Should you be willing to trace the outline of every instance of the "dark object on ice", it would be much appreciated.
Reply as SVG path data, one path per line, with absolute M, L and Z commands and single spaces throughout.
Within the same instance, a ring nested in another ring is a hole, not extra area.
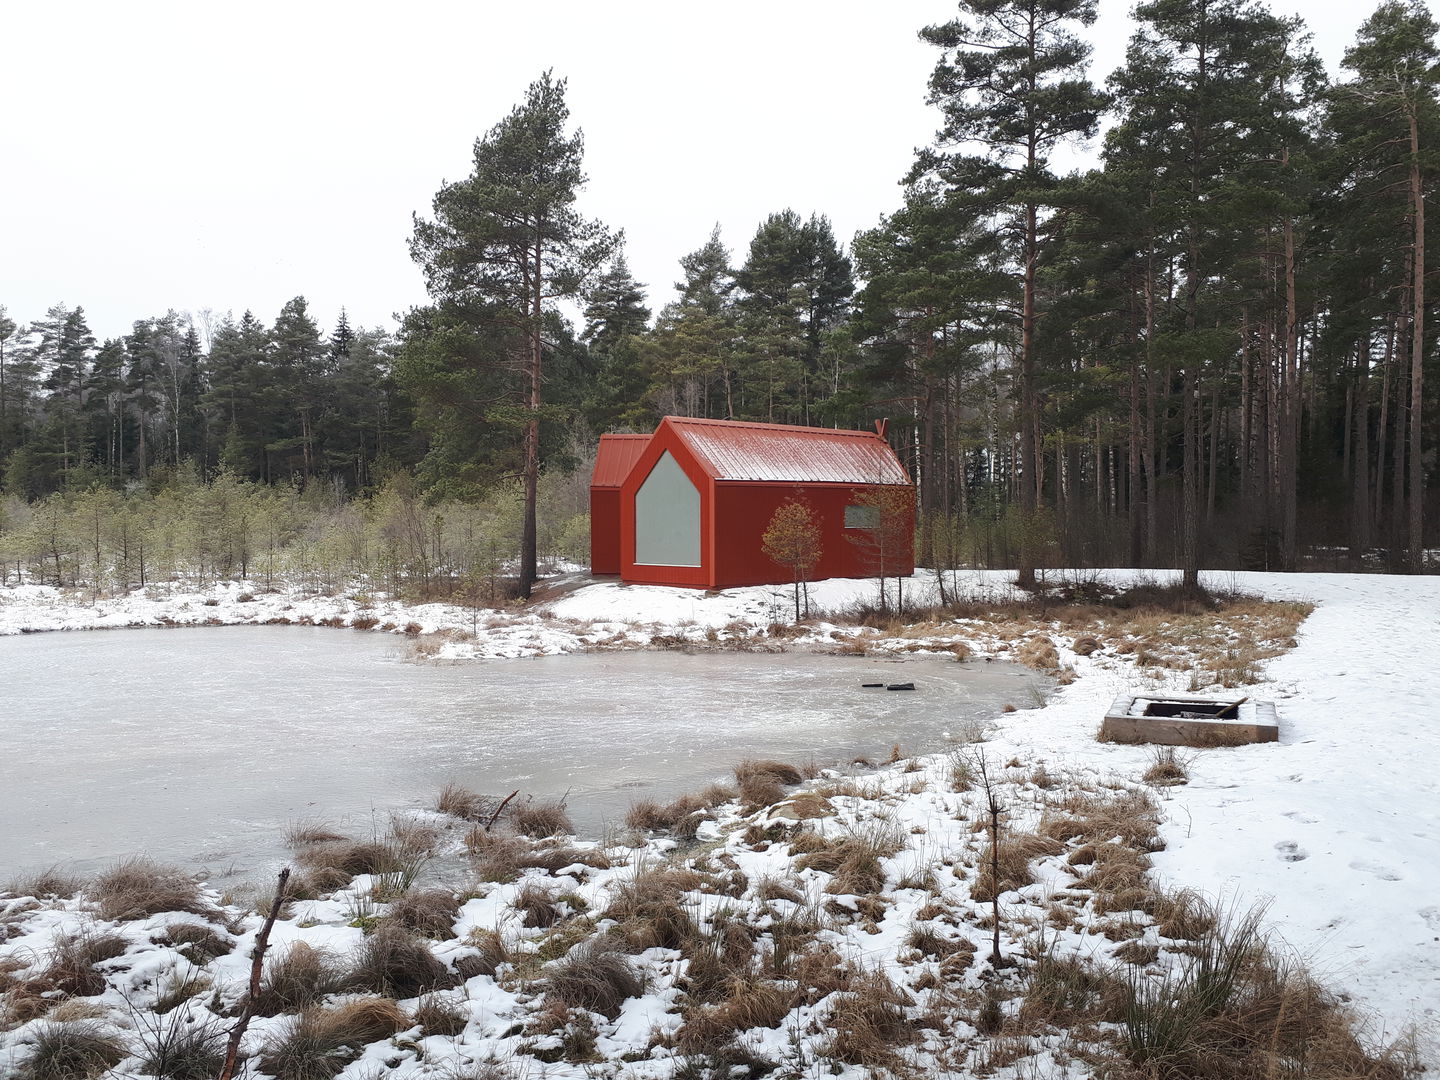
M 879 682 L 872 682 L 870 683 L 863 683 L 861 688 L 880 688 L 885 686 L 886 684 Z
M 915 685 L 912 681 L 908 683 L 887 684 L 886 689 L 890 691 L 915 691 Z

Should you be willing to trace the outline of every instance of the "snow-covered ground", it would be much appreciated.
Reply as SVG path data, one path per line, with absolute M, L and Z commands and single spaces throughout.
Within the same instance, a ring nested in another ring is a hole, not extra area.
M 1296 649 L 1268 663 L 1268 680 L 1247 692 L 1277 702 L 1280 742 L 1193 753 L 1189 784 L 1169 790 L 1163 835 L 1169 846 L 1152 857 L 1162 878 L 1246 905 L 1268 900 L 1268 922 L 1334 990 L 1347 994 L 1393 1036 L 1411 1022 L 1421 1029 L 1431 1067 L 1440 1066 L 1440 576 L 1236 574 L 1238 587 L 1272 599 L 1306 601 L 1317 605 L 1299 632 Z M 1021 750 L 1123 771 L 1136 771 L 1144 751 L 1094 742 L 1096 722 L 1119 691 L 1134 687 L 1123 671 L 1089 675 L 1058 691 L 1046 708 L 1001 718 L 999 740 Z
M 1372 1035 L 1393 1037 L 1413 1027 L 1425 1062 L 1440 1068 L 1440 607 L 1440 579 L 1359 575 L 1288 575 L 1241 573 L 1215 582 L 1275 599 L 1308 601 L 1316 606 L 1291 651 L 1267 664 L 1266 681 L 1235 692 L 1276 700 L 1280 722 L 1279 743 L 1191 752 L 1188 785 L 1165 789 L 1163 835 L 1168 847 L 1153 856 L 1156 876 L 1240 908 L 1268 902 L 1267 924 L 1324 979 L 1370 1018 Z M 193 594 L 160 590 L 96 604 L 37 587 L 0 591 L 0 631 L 228 622 L 379 620 L 374 629 L 451 631 L 431 653 L 452 658 L 518 656 L 602 647 L 644 646 L 658 635 L 701 643 L 746 635 L 787 615 L 788 591 L 764 588 L 735 590 L 712 596 L 687 589 L 592 584 L 535 609 L 479 615 L 480 637 L 464 640 L 477 621 L 469 609 L 432 605 L 408 607 L 379 599 L 307 598 L 277 594 L 241 601 L 242 587 L 232 585 Z M 1094 736 L 1105 709 L 1120 692 L 1156 683 L 1143 680 L 1132 660 L 1108 650 L 1080 658 L 1057 633 L 1060 656 L 1079 676 L 1042 707 L 998 716 L 985 751 L 994 762 L 1013 758 L 1101 776 L 1136 777 L 1152 759 L 1149 749 L 1098 743 Z M 811 586 L 811 600 L 821 611 L 874 597 L 870 582 L 828 581 Z M 608 1037 L 630 1047 L 620 1032 L 627 1022 L 638 1031 L 660 1022 L 668 1003 L 651 995 L 628 1009 Z M 786 646 L 836 647 L 855 633 L 820 619 Z M 935 806 L 924 796 L 897 804 L 898 823 L 936 831 Z M 973 573 L 961 579 L 968 594 L 1007 595 L 1008 574 Z M 507 895 L 499 891 L 466 906 L 465 917 L 480 926 Z M 934 640 L 872 641 L 873 648 L 947 647 L 943 634 Z M 984 629 L 970 627 L 962 635 L 982 652 L 996 642 Z M 956 838 L 936 832 L 923 845 L 936 853 Z M 931 585 L 917 577 L 909 599 L 921 601 Z M 495 1016 L 516 1004 L 495 989 Z M 878 956 L 887 944 L 883 934 L 866 945 Z M 939 777 L 943 765 L 931 761 L 924 774 Z M 1188 679 L 1175 675 L 1175 689 L 1188 689 Z

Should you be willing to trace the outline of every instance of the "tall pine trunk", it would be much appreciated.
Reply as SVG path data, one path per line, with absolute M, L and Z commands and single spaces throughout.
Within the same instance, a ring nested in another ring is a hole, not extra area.
M 1370 343 L 1368 331 L 1357 346 L 1357 369 L 1354 387 L 1351 446 L 1352 456 L 1352 504 L 1350 528 L 1350 559 L 1358 568 L 1370 543 L 1370 510 L 1368 432 L 1368 377 L 1370 361 Z
M 538 576 L 537 561 L 537 525 L 538 479 L 540 460 L 540 419 L 543 349 L 542 323 L 543 273 L 543 247 L 537 222 L 531 285 L 527 400 L 529 418 L 525 428 L 523 473 L 524 503 L 519 581 L 520 597 L 529 599 Z
M 1424 341 L 1425 251 L 1425 210 L 1419 157 L 1418 106 L 1413 104 L 1409 111 L 1410 161 L 1410 190 L 1413 224 L 1413 265 L 1409 431 L 1409 508 L 1407 524 L 1408 567 L 1411 573 L 1422 573 L 1424 566 L 1423 539 L 1423 515 L 1422 404 Z

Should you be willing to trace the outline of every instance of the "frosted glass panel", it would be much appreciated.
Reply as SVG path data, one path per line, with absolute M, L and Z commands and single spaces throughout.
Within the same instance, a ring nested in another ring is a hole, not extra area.
M 636 564 L 697 567 L 701 565 L 700 546 L 700 493 L 667 450 L 661 456 L 637 492 L 635 503 Z

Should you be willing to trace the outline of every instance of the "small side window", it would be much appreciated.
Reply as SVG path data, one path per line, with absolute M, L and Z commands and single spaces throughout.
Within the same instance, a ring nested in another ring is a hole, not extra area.
M 865 529 L 872 530 L 878 528 L 880 524 L 880 512 L 879 507 L 862 505 L 847 505 L 844 514 L 844 528 L 849 529 Z

